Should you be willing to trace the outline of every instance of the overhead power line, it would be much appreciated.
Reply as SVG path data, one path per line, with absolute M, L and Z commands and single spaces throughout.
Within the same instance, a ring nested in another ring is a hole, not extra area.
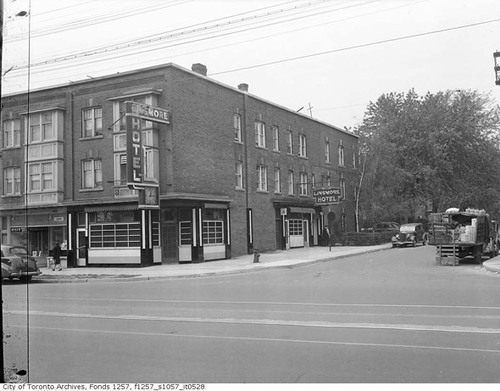
M 96 49 L 80 52 L 29 64 L 30 68 L 82 58 L 86 58 L 97 55 L 107 55 L 112 52 L 129 49 L 146 45 L 165 42 L 167 45 L 154 50 L 170 47 L 167 42 L 177 39 L 189 39 L 190 35 L 195 37 L 198 33 L 203 37 L 186 43 L 190 43 L 222 36 L 228 34 L 223 34 L 216 36 L 208 37 L 209 34 L 221 29 L 236 29 L 239 24 L 244 23 L 252 23 L 275 16 L 279 14 L 285 14 L 306 7 L 314 6 L 320 3 L 324 3 L 329 0 L 321 0 L 286 9 L 282 9 L 260 14 L 237 19 L 233 19 L 225 22 L 206 26 L 206 22 L 193 26 L 201 26 L 188 30 L 177 29 L 166 32 L 167 34 L 151 36 L 144 39 L 132 41 L 126 41 L 125 43 L 114 45 L 110 45 Z M 259 28 L 325 13 L 335 11 L 340 9 L 336 9 L 328 11 L 324 11 L 311 15 L 301 15 L 293 19 L 284 20 L 261 26 L 254 27 Z M 27 69 L 28 64 L 21 66 L 16 66 L 15 70 Z M 134 54 L 149 52 L 148 48 Z M 344 8 L 350 8 L 351 6 Z
M 319 56 L 344 51 L 362 48 L 372 46 L 393 42 L 409 39 L 456 30 L 492 23 L 499 22 L 500 18 L 475 23 L 448 28 L 430 31 L 422 33 L 413 34 L 394 38 L 383 40 L 336 49 L 299 56 L 263 63 L 245 67 L 212 73 L 211 76 L 229 73 L 239 71 L 251 69 L 292 61 Z

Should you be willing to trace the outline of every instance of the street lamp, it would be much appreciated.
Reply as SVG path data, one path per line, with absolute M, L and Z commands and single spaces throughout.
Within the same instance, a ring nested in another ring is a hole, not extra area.
M 494 61 L 495 79 L 495 83 L 496 85 L 500 85 L 500 52 L 497 51 L 493 53 Z

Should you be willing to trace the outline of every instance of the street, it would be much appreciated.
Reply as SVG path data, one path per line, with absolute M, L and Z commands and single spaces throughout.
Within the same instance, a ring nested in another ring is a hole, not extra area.
M 3 287 L 4 301 L 5 364 L 29 370 L 29 382 L 111 382 L 300 383 L 455 382 L 500 382 L 500 275 L 486 271 L 471 262 L 455 267 L 435 266 L 433 246 L 424 247 L 394 249 L 312 265 L 223 276 L 130 282 L 50 284 L 36 281 L 29 285 L 5 283 Z

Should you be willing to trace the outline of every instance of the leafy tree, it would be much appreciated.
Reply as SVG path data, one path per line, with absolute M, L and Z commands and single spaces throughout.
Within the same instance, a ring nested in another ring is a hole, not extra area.
M 429 93 L 422 97 L 411 90 L 406 93 L 391 93 L 380 96 L 376 102 L 370 102 L 361 125 L 354 130 L 360 137 L 360 152 L 367 158 L 359 197 L 360 207 L 372 221 L 385 220 L 409 221 L 426 211 L 441 211 L 449 207 L 486 209 L 491 212 L 498 210 L 500 197 L 500 108 L 486 95 L 473 91 L 447 91 L 434 94 Z

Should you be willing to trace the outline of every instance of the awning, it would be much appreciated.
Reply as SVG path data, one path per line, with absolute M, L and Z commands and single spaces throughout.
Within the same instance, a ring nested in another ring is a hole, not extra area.
M 127 204 L 113 205 L 115 204 L 107 205 L 102 205 L 86 207 L 84 210 L 86 212 L 93 212 L 114 211 L 125 211 L 136 210 L 138 209 L 138 205 L 137 203 L 135 204 Z
M 316 212 L 315 209 L 311 208 L 301 207 L 290 207 L 290 213 L 296 213 L 309 214 L 313 214 Z

